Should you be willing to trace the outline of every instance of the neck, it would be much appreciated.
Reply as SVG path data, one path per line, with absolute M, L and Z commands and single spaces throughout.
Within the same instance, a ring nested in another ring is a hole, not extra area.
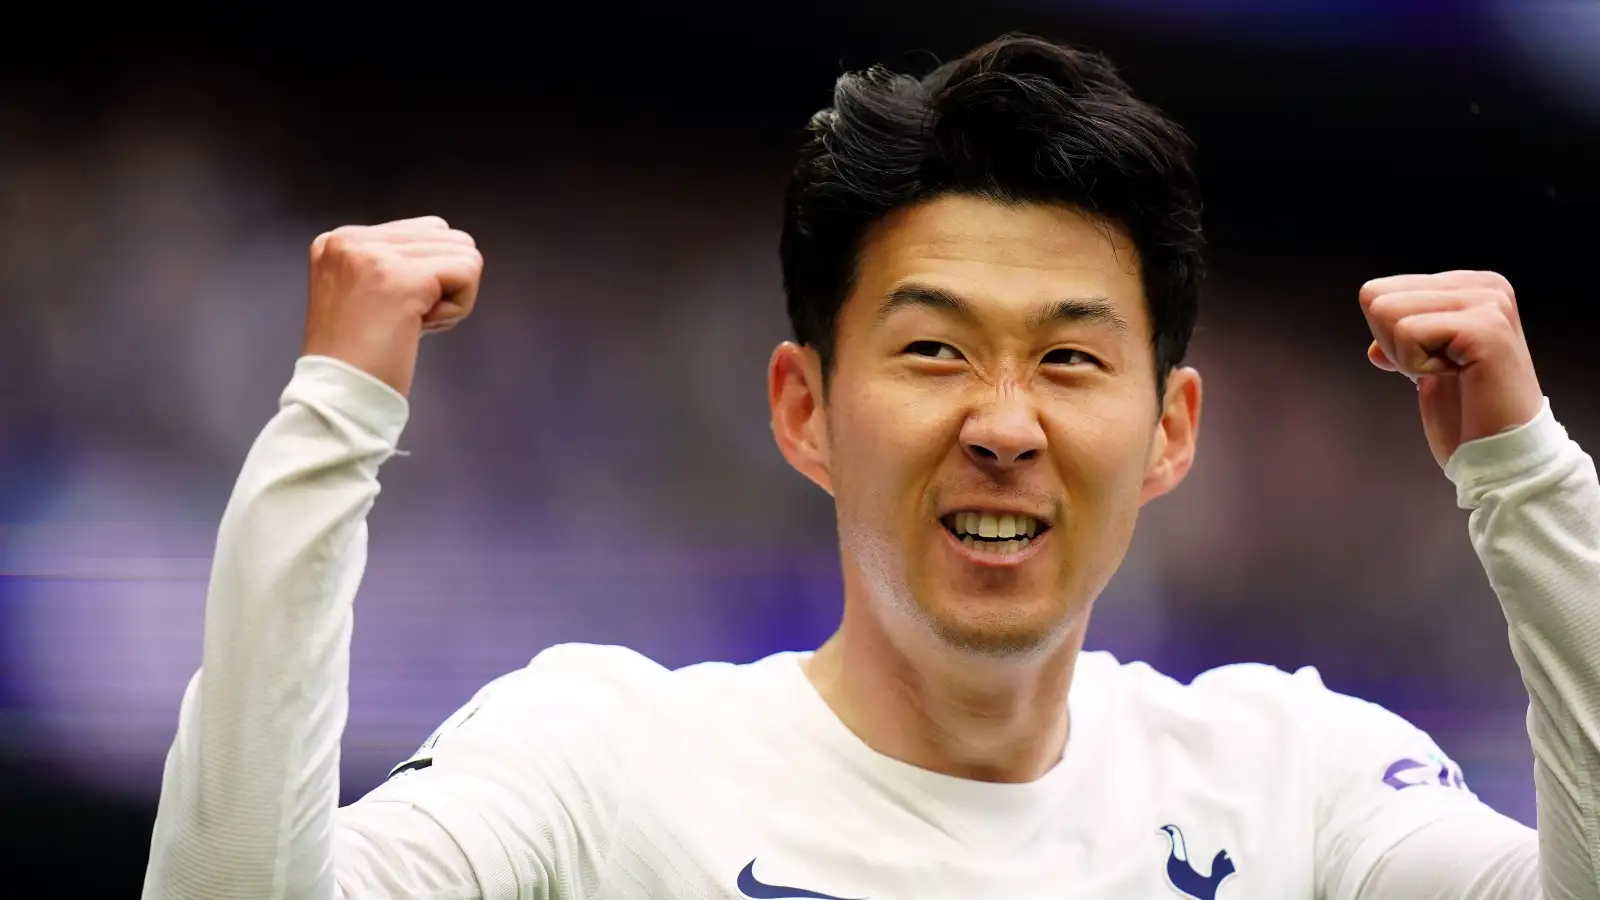
M 984 657 L 945 645 L 930 635 L 895 641 L 886 623 L 849 605 L 839 631 L 817 650 L 806 666 L 806 675 L 842 722 L 875 751 L 920 768 L 960 778 L 996 782 L 1029 782 L 1043 776 L 1060 760 L 1069 732 L 1068 697 L 1075 662 L 1084 638 L 1081 622 L 1046 649 L 1013 659 Z

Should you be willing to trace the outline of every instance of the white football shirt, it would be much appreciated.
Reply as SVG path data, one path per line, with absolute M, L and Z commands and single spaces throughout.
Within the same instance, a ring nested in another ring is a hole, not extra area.
M 1097 652 L 1081 657 L 1070 696 L 1071 735 L 1061 762 L 1032 784 L 992 784 L 941 776 L 874 753 L 838 720 L 803 675 L 801 654 L 783 654 L 749 665 L 705 664 L 671 672 L 624 648 L 560 645 L 486 687 L 371 795 L 338 810 L 338 751 L 347 711 L 351 612 L 366 558 L 366 517 L 408 414 L 403 398 L 358 371 L 329 359 L 305 358 L 246 462 L 222 523 L 208 596 L 203 666 L 187 690 L 164 780 L 144 894 L 148 898 L 375 898 L 609 900 L 704 898 L 887 900 L 1180 897 L 1192 900 L 1421 900 L 1549 897 L 1599 898 L 1600 729 L 1600 486 L 1592 463 L 1545 410 L 1533 424 L 1462 447 L 1447 469 L 1472 517 L 1471 534 L 1511 624 L 1511 644 L 1528 686 L 1541 827 L 1536 833 L 1486 808 L 1430 738 L 1384 709 L 1325 689 L 1315 674 L 1244 665 L 1211 671 L 1188 686 Z
M 1319 878 L 1327 896 L 1348 896 L 1382 851 L 1427 822 L 1482 807 L 1428 736 L 1379 707 L 1326 690 L 1311 670 L 1294 675 L 1252 664 L 1214 670 L 1185 687 L 1142 665 L 1122 665 L 1105 653 L 1082 654 L 1071 693 L 1072 736 L 1062 761 L 1040 780 L 1025 784 L 978 783 L 925 771 L 873 752 L 839 721 L 804 677 L 799 654 L 780 654 L 750 665 L 705 664 L 671 672 L 621 648 L 569 645 L 546 650 L 526 669 L 493 682 L 389 781 L 344 815 L 344 823 L 376 844 L 400 835 L 379 803 L 405 803 L 440 825 L 460 849 L 471 871 L 505 886 L 506 897 L 553 881 L 557 897 L 656 898 L 1190 897 L 1195 899 L 1308 897 Z M 355 895 L 387 889 L 381 880 L 350 880 Z

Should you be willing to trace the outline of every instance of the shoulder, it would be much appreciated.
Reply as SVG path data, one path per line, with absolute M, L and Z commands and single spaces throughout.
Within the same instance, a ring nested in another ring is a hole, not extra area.
M 1321 738 L 1331 735 L 1361 739 L 1378 745 L 1390 740 L 1410 742 L 1422 734 L 1418 728 L 1398 714 L 1377 703 L 1328 688 L 1316 667 L 1306 666 L 1291 673 L 1271 666 L 1255 664 L 1235 664 L 1207 671 L 1194 680 L 1193 687 L 1198 691 L 1223 701 L 1278 710 Z
M 1142 662 L 1120 662 L 1110 652 L 1084 652 L 1086 668 L 1111 691 L 1126 699 L 1157 707 L 1173 705 L 1209 708 L 1284 710 L 1296 715 L 1314 717 L 1342 712 L 1359 714 L 1382 708 L 1328 688 L 1316 667 L 1308 666 L 1292 671 L 1261 663 L 1235 663 L 1206 670 L 1185 683 Z
M 492 705 L 499 706 L 540 707 L 551 711 L 561 708 L 593 710 L 620 703 L 625 704 L 658 688 L 669 673 L 658 663 L 632 650 L 622 647 L 586 644 L 563 644 L 553 646 L 539 653 L 525 666 L 502 675 L 485 684 L 462 711 Z
M 747 675 L 756 667 L 723 663 L 705 663 L 674 670 L 628 647 L 570 643 L 552 646 L 536 655 L 526 666 L 488 682 L 452 719 L 455 723 L 493 711 L 492 718 L 522 730 L 538 729 L 548 738 L 552 732 L 566 730 L 621 732 L 642 729 L 682 708 L 759 689 Z
M 1325 787 L 1348 784 L 1399 789 L 1424 784 L 1463 789 L 1461 770 L 1421 728 L 1381 705 L 1330 689 L 1313 666 L 1291 672 L 1263 664 L 1233 664 L 1205 671 L 1186 684 L 1139 663 L 1119 663 L 1108 654 L 1085 654 L 1096 658 L 1090 662 L 1101 694 L 1108 696 L 1118 730 L 1138 740 L 1173 739 L 1195 757 L 1211 757 L 1218 765 L 1249 760 L 1258 765 L 1273 757 L 1285 764 L 1311 766 Z
M 754 663 L 704 662 L 672 669 L 632 649 L 620 646 L 571 643 L 552 646 L 534 657 L 525 668 L 507 677 L 515 682 L 515 691 L 542 696 L 554 693 L 581 698 L 586 702 L 610 702 L 626 705 L 663 703 L 683 696 L 697 701 L 721 695 L 739 695 L 764 690 L 765 683 L 753 675 L 770 665 L 771 659 Z
M 1138 707 L 1157 709 L 1171 708 L 1249 710 L 1302 709 L 1308 701 L 1314 704 L 1323 695 L 1332 693 L 1323 683 L 1316 669 L 1308 667 L 1292 672 L 1269 665 L 1256 663 L 1239 663 L 1206 670 L 1186 683 L 1139 661 L 1123 662 L 1106 652 L 1085 652 L 1079 664 L 1089 680 L 1100 685 L 1100 689 Z
M 646 705 L 670 673 L 659 664 L 628 648 L 587 644 L 561 644 L 542 651 L 525 666 L 492 679 L 444 721 L 410 757 L 391 770 L 391 776 L 432 766 L 436 759 L 496 751 L 506 747 L 521 747 L 527 752 L 558 753 L 565 747 L 613 741 L 636 720 L 629 712 Z
M 1327 734 L 1414 736 L 1416 729 L 1396 714 L 1376 704 L 1328 688 L 1317 669 L 1308 665 L 1292 672 L 1269 665 L 1254 663 L 1231 664 L 1208 670 L 1185 683 L 1138 662 L 1121 663 L 1108 653 L 1085 653 L 1085 661 L 1099 692 L 1114 697 L 1114 706 L 1123 717 L 1130 716 L 1150 728 L 1193 732 L 1234 733 L 1246 738 L 1270 733 L 1279 744 L 1291 737 L 1319 743 Z
M 625 694 L 658 686 L 671 675 L 671 671 L 659 663 L 632 649 L 620 646 L 579 643 L 553 645 L 536 655 L 520 673 L 522 683 L 565 683 L 591 690 L 610 693 Z

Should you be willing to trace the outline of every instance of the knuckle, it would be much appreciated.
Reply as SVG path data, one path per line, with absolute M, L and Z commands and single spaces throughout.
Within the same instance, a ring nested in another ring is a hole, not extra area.
M 1374 302 L 1381 298 L 1407 289 L 1409 284 L 1409 276 L 1399 275 L 1389 275 L 1371 279 L 1362 284 L 1359 290 L 1358 295 L 1364 305 Z
M 1467 291 L 1467 297 L 1473 301 L 1474 305 L 1492 308 L 1500 308 L 1507 300 L 1505 294 L 1493 288 L 1480 287 Z
M 1502 274 L 1492 271 L 1484 271 L 1475 273 L 1479 283 L 1490 289 L 1503 293 L 1510 294 L 1513 290 L 1510 281 Z
M 444 218 L 434 215 L 394 220 L 385 223 L 379 227 L 387 233 L 401 235 L 409 233 L 414 234 L 420 231 L 427 232 L 431 235 L 439 231 L 446 231 L 450 230 L 448 222 Z
M 1515 317 L 1513 309 L 1502 296 L 1499 301 L 1485 304 L 1480 307 L 1482 319 L 1491 330 L 1502 332 L 1509 332 L 1515 329 Z
M 350 248 L 350 241 L 348 236 L 335 232 L 331 232 L 324 235 L 322 239 L 322 252 L 324 256 L 333 257 L 342 257 L 348 255 Z
M 358 236 L 363 230 L 357 226 L 341 226 L 320 236 L 318 240 L 321 244 L 321 254 L 339 257 L 348 256 L 355 252 L 359 243 Z
M 1487 287 L 1479 287 L 1463 292 L 1463 298 L 1466 302 L 1467 308 L 1475 310 L 1496 320 L 1511 321 L 1515 316 L 1515 304 L 1512 298 L 1498 289 Z
M 1509 280 L 1496 274 L 1495 277 L 1497 282 L 1495 286 L 1496 291 L 1500 296 L 1501 302 L 1509 308 L 1515 308 L 1516 304 L 1516 298 L 1515 291 Z
M 1381 321 L 1393 317 L 1397 301 L 1394 294 L 1380 294 L 1364 301 L 1364 308 L 1367 314 L 1374 319 Z
M 1362 307 L 1370 311 L 1382 296 L 1381 287 L 1377 281 L 1369 281 L 1360 288 L 1358 295 L 1359 301 Z
M 400 276 L 404 267 L 402 260 L 391 254 L 380 252 L 375 248 L 363 248 L 356 260 L 360 265 L 380 281 L 389 281 Z
M 1492 293 L 1509 300 L 1514 300 L 1514 290 L 1509 280 L 1502 274 L 1492 271 L 1464 271 L 1453 274 L 1456 285 L 1472 289 L 1476 292 Z

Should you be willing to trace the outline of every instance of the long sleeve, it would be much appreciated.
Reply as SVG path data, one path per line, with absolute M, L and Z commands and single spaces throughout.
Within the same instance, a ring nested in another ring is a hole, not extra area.
M 248 455 L 221 523 L 207 596 L 202 666 L 183 697 L 177 734 L 167 759 L 143 895 L 150 900 L 335 897 L 334 821 L 338 798 L 339 746 L 347 715 L 352 606 L 366 561 L 366 516 L 379 492 L 378 467 L 392 455 L 409 413 L 405 399 L 379 382 L 336 360 L 310 357 L 300 360 L 275 415 Z M 436 882 L 461 881 L 471 873 L 446 858 L 434 866 Z M 425 842 L 429 822 L 415 824 Z M 359 867 L 363 860 L 355 857 L 340 864 Z
M 601 880 L 619 807 L 644 745 L 641 717 L 666 670 L 638 655 L 618 648 L 556 647 L 483 688 L 383 784 L 350 807 L 338 808 L 339 747 L 347 716 L 353 605 L 366 562 L 366 516 L 378 494 L 377 470 L 393 453 L 408 413 L 405 399 L 360 371 L 331 359 L 308 357 L 299 362 L 276 417 L 263 430 L 247 459 L 221 523 L 207 600 L 202 668 L 187 687 L 165 772 L 143 895 L 147 900 L 375 900 L 380 897 L 419 900 L 566 900 L 593 895 Z
M 1600 487 L 1594 461 L 1572 442 L 1547 407 L 1530 425 L 1461 447 L 1446 470 L 1457 486 L 1460 505 L 1471 510 L 1470 537 L 1506 614 L 1512 650 L 1530 698 L 1527 724 L 1535 761 L 1534 780 L 1538 801 L 1539 870 L 1546 898 L 1600 898 L 1600 671 Z
M 1445 469 L 1457 487 L 1459 504 L 1470 511 L 1470 538 L 1501 602 L 1508 625 L 1511 647 L 1530 698 L 1527 725 L 1535 760 L 1534 780 L 1538 803 L 1538 833 L 1487 809 L 1466 808 L 1402 832 L 1349 878 L 1361 900 L 1596 900 L 1600 893 L 1600 667 L 1600 487 L 1594 463 L 1554 419 L 1547 405 L 1533 422 L 1511 431 L 1461 446 Z M 1408 787 L 1398 798 L 1420 796 Z

